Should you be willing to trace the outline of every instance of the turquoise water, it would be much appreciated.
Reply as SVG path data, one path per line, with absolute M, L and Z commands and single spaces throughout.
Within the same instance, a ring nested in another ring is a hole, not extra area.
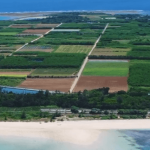
M 15 17 L 4 16 L 0 16 L 0 20 L 11 20 L 17 18 Z
M 32 138 L 4 136 L 0 136 L 0 149 L 5 150 L 150 150 L 150 130 L 102 130 L 98 140 L 91 145 L 86 146 L 73 144 L 65 142 L 61 142 L 50 139 L 38 138 Z

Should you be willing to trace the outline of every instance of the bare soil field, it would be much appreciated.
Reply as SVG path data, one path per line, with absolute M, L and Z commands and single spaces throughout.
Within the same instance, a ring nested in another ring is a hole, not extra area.
M 85 76 L 81 76 L 74 90 L 74 92 L 82 91 L 86 89 L 89 90 L 96 89 L 104 87 L 108 87 L 110 88 L 110 92 L 114 92 L 122 90 L 126 91 L 128 90 L 127 77 L 107 77 Z
M 11 28 L 30 28 L 34 25 L 25 25 L 19 24 L 21 25 L 17 24 L 19 25 L 12 25 Z
M 21 33 L 32 34 L 44 34 L 50 30 L 48 29 L 28 29 L 24 31 Z
M 45 27 L 48 28 L 48 27 L 53 28 L 59 25 L 57 24 L 38 24 L 34 27 L 39 28 Z
M 27 78 L 24 82 L 20 83 L 22 84 L 18 86 L 20 87 L 34 89 L 36 89 L 54 91 L 58 90 L 63 92 L 67 92 L 69 91 L 74 80 L 74 78 L 50 78 L 46 79 L 42 78 Z

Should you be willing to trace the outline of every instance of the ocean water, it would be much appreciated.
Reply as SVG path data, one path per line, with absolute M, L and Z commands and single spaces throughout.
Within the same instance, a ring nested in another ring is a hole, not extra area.
M 110 150 L 150 150 L 150 130 L 103 130 L 100 135 L 99 139 L 91 145 L 86 146 L 82 145 L 78 145 L 65 142 L 61 142 L 50 139 L 36 138 L 23 137 L 7 136 L 0 136 L 0 149 L 5 150 L 61 150 Z
M 34 11 L 60 11 L 79 10 L 150 10 L 150 1 L 148 0 L 106 0 L 0 0 L 0 12 L 15 12 Z

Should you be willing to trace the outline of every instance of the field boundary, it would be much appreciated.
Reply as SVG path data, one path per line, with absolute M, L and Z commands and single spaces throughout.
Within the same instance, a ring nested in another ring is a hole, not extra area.
M 77 76 L 36 76 L 28 75 L 27 78 L 75 78 L 79 76 L 75 75 Z

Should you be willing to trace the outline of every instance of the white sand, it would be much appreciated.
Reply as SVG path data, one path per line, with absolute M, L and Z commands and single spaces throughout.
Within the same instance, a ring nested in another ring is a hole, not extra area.
M 86 145 L 91 144 L 98 139 L 99 136 L 102 129 L 150 129 L 150 120 L 106 120 L 102 121 L 69 121 L 63 122 L 47 123 L 31 122 L 0 122 L 0 136 L 12 136 L 31 137 L 35 137 L 48 138 L 60 141 L 73 143 L 74 144 L 79 144 Z

